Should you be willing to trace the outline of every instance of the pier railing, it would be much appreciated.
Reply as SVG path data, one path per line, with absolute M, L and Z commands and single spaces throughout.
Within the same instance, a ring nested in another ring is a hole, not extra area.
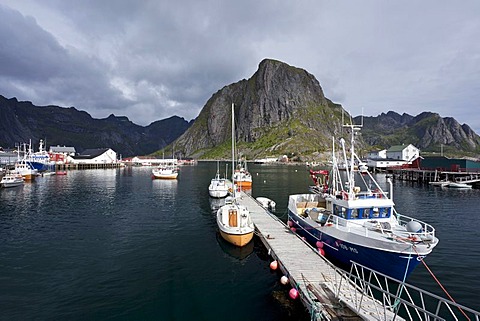
M 412 285 L 399 281 L 381 273 L 377 272 L 357 263 L 353 262 L 349 273 L 339 269 L 330 284 L 333 286 L 336 296 L 344 302 L 349 302 L 351 308 L 364 315 L 371 315 L 373 320 L 382 320 L 389 321 L 397 319 L 416 320 L 480 320 L 480 312 L 474 310 L 461 305 L 453 301 L 441 297 Z M 373 307 L 366 304 L 368 298 L 374 297 L 382 303 L 383 308 Z M 392 313 L 395 315 L 392 320 Z

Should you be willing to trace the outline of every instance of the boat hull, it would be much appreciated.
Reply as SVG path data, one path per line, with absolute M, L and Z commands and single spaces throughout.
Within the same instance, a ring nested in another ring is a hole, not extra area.
M 315 247 L 321 246 L 327 258 L 344 269 L 349 269 L 352 261 L 389 276 L 398 280 L 404 280 L 411 274 L 425 256 L 413 253 L 389 251 L 373 247 L 369 247 L 352 242 L 346 238 L 335 236 L 335 228 L 326 226 L 318 228 L 309 224 L 308 222 L 291 211 L 289 211 L 290 221 L 292 222 L 297 234 L 305 238 L 308 243 Z
M 155 179 L 177 179 L 178 173 L 174 173 L 176 174 L 154 174 L 151 176 Z
M 247 188 L 251 188 L 252 186 L 252 182 L 250 181 L 235 181 L 235 183 L 238 187 Z
M 210 197 L 215 198 L 225 198 L 228 194 L 229 193 L 228 190 L 209 190 L 209 193 Z
M 242 247 L 250 243 L 253 237 L 253 231 L 245 234 L 233 234 L 220 230 L 220 234 L 223 239 L 228 242 L 236 246 L 241 247 Z

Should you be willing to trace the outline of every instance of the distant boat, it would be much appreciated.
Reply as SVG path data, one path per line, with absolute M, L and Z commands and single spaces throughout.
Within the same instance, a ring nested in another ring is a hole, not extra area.
M 4 188 L 15 187 L 20 186 L 24 184 L 24 180 L 23 176 L 17 173 L 13 173 L 9 172 L 10 173 L 5 174 L 0 181 L 0 186 Z
M 433 186 L 444 187 L 450 184 L 452 182 L 448 181 L 432 181 L 428 183 Z
M 241 247 L 245 246 L 252 240 L 254 233 L 254 227 L 249 210 L 244 206 L 237 203 L 236 196 L 236 187 L 232 188 L 233 195 L 231 202 L 227 202 L 227 204 L 219 208 L 217 212 L 217 226 L 218 224 L 220 234 L 224 240 L 236 246 Z M 235 156 L 235 140 L 234 117 L 234 106 L 232 103 L 232 181 L 233 177 Z
M 20 160 L 15 163 L 15 172 L 20 174 L 21 175 L 22 175 L 25 180 L 34 180 L 35 178 L 38 174 L 38 170 L 34 168 L 32 164 L 28 161 L 24 159 Z
M 247 165 L 246 161 L 242 161 L 244 162 L 239 162 L 239 163 L 236 168 L 233 175 L 233 183 L 240 187 L 245 188 L 251 188 L 252 186 L 252 177 L 251 173 L 249 173 L 247 169 Z
M 445 187 L 451 188 L 462 189 L 471 189 L 472 187 L 471 185 L 464 183 L 453 182 L 449 182 Z
M 178 170 L 172 165 L 160 165 L 152 170 L 152 172 L 153 178 L 158 179 L 176 179 L 178 176 Z
M 225 178 L 221 178 L 220 175 L 218 165 L 218 161 L 217 164 L 217 171 L 215 177 L 211 179 L 211 181 L 209 185 L 209 195 L 214 198 L 222 198 L 226 197 L 229 193 L 229 188 L 230 190 L 231 186 L 229 186 L 228 182 Z
M 178 175 L 178 173 L 177 160 L 173 158 L 172 159 L 168 159 L 163 162 L 152 170 L 152 178 L 157 179 L 177 179 Z
M 411 217 L 396 212 L 393 200 L 393 185 L 390 180 L 390 193 L 384 192 L 368 170 L 363 172 L 355 169 L 355 161 L 359 159 L 355 152 L 355 136 L 360 129 L 359 125 L 347 125 L 351 132 L 351 139 L 348 158 L 345 139 L 340 139 L 341 147 L 340 153 L 341 163 L 346 165 L 339 169 L 335 148 L 332 152 L 332 169 L 313 173 L 325 176 L 316 181 L 316 193 L 290 195 L 288 205 L 288 222 L 295 232 L 302 236 L 328 258 L 343 267 L 349 267 L 354 262 L 399 280 L 405 280 L 418 264 L 435 248 L 438 243 L 433 226 Z M 339 172 L 342 168 L 346 173 Z

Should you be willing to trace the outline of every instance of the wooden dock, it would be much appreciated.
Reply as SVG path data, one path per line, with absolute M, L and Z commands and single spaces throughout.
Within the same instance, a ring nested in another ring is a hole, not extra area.
M 288 278 L 290 283 L 298 292 L 302 301 L 311 314 L 313 320 L 404 320 L 396 314 L 387 309 L 385 305 L 369 296 L 359 287 L 348 279 L 348 274 L 331 264 L 306 242 L 294 233 L 277 217 L 264 208 L 252 197 L 242 191 L 239 200 L 240 204 L 246 206 L 250 212 L 258 235 L 268 250 L 273 259 L 277 261 L 281 270 Z
M 395 179 L 406 181 L 429 184 L 430 182 L 445 181 L 450 181 L 460 183 L 466 183 L 471 185 L 475 188 L 480 188 L 480 175 L 477 171 L 473 172 L 463 171 L 455 171 L 434 170 L 406 168 L 400 169 L 390 169 L 386 172 L 391 175 Z

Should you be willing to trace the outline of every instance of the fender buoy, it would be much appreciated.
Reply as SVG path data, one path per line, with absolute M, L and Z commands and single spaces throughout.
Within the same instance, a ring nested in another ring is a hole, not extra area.
M 298 298 L 299 295 L 298 292 L 295 288 L 292 288 L 289 292 L 289 294 L 290 298 L 294 300 Z
M 276 270 L 278 267 L 278 262 L 275 260 L 270 263 L 270 267 L 272 270 Z

